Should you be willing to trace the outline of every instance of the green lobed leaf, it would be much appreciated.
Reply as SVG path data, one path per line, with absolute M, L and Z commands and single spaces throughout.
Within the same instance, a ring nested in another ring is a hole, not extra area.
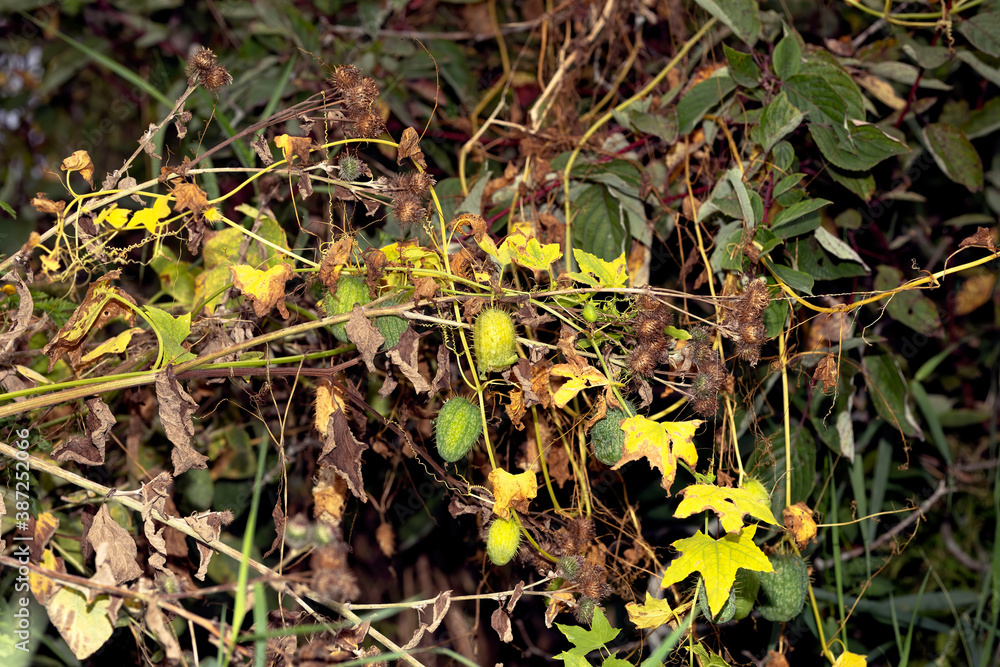
M 190 333 L 191 319 L 190 313 L 175 318 L 165 311 L 156 307 L 147 305 L 144 309 L 147 316 L 155 329 L 161 336 L 163 347 L 163 364 L 174 364 L 181 363 L 197 357 L 183 347 L 182 343 Z
M 984 181 L 983 165 L 978 153 L 962 130 L 948 123 L 939 122 L 923 127 L 923 136 L 927 146 L 939 167 L 951 180 L 964 186 L 971 192 L 982 190 Z
M 620 630 L 611 627 L 601 607 L 595 607 L 590 631 L 580 626 L 569 626 L 556 623 L 556 626 L 575 647 L 569 651 L 555 657 L 560 659 L 568 653 L 584 656 L 588 653 L 604 646 L 618 636 Z

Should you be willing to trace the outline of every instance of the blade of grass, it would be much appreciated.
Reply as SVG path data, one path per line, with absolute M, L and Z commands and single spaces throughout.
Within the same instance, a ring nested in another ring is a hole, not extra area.
M 243 541 L 235 595 L 232 639 L 227 650 L 224 664 L 229 664 L 238 639 L 238 632 L 246 615 L 246 595 L 248 582 L 250 553 L 253 547 L 264 471 L 270 439 L 268 430 L 264 430 L 261 436 L 260 450 L 258 454 L 258 464 L 254 480 L 253 491 Z
M 174 103 L 159 90 L 147 81 L 124 66 L 105 55 L 64 34 L 50 25 L 45 25 L 29 14 L 24 12 L 19 12 L 22 17 L 33 22 L 40 28 L 57 36 L 107 69 L 136 86 L 158 101 L 165 105 L 168 109 L 172 107 Z
M 693 621 L 696 612 L 691 612 L 685 618 L 657 648 L 646 660 L 641 663 L 641 667 L 655 667 L 662 664 L 667 656 L 673 651 L 687 632 Z
M 919 602 L 923 595 L 930 577 L 930 571 L 925 576 L 918 594 L 918 602 L 912 613 L 906 638 L 900 651 L 900 660 L 899 667 L 907 667 L 908 663 L 909 655 L 912 644 L 913 635 L 920 604 Z M 890 605 L 893 619 L 894 627 L 896 624 L 896 617 L 894 605 Z

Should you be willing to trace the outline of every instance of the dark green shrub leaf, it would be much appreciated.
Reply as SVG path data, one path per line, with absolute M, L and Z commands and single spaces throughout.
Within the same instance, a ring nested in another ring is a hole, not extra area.
M 879 415 L 894 427 L 910 437 L 922 437 L 922 432 L 913 415 L 909 403 L 909 392 L 896 358 L 890 353 L 874 353 L 864 357 L 863 366 L 870 399 L 874 404 Z
M 677 112 L 680 134 L 689 134 L 697 124 L 708 111 L 722 102 L 736 87 L 736 82 L 728 76 L 714 76 L 695 85 L 678 103 Z
M 793 76 L 798 73 L 801 67 L 802 51 L 797 39 L 794 34 L 789 32 L 778 42 L 774 49 L 772 60 L 775 72 L 783 80 Z
M 935 304 L 919 290 L 915 289 L 897 293 L 890 298 L 886 307 L 889 315 L 899 322 L 928 337 L 940 337 L 943 332 L 939 316 Z M 880 265 L 877 269 L 877 273 L 874 284 L 875 289 L 881 291 L 891 290 L 904 283 L 903 275 L 900 270 L 890 266 Z
M 574 201 L 577 211 L 573 224 L 573 238 L 575 246 L 606 261 L 613 261 L 625 251 L 629 236 L 623 211 L 617 199 L 610 193 L 608 188 L 602 185 L 584 185 L 579 191 Z
M 964 36 L 974 46 L 979 50 L 992 56 L 1000 57 L 1000 14 L 993 12 L 981 12 L 970 19 L 961 21 L 958 25 L 958 32 Z
M 964 186 L 971 192 L 982 190 L 984 177 L 982 163 L 978 153 L 963 132 L 951 124 L 938 122 L 927 126 L 922 131 L 927 146 L 939 167 L 951 180 Z
M 768 152 L 776 144 L 800 125 L 806 114 L 795 107 L 788 99 L 786 94 L 783 90 L 771 103 L 764 107 L 761 117 L 758 142 L 762 145 L 764 152 Z
M 737 84 L 746 88 L 756 88 L 759 84 L 761 76 L 761 71 L 754 60 L 752 54 L 744 53 L 731 48 L 727 45 L 722 45 L 727 59 L 730 74 Z
M 758 12 L 758 4 L 756 0 L 696 0 L 699 5 L 732 30 L 736 36 L 751 46 L 757 41 L 761 31 L 761 23 Z
M 810 274 L 799 271 L 783 265 L 775 264 L 770 266 L 775 275 L 794 290 L 811 295 L 814 283 L 814 279 Z

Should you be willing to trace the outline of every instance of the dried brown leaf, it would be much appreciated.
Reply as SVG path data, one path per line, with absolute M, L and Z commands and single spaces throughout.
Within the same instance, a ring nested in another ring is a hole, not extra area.
M 397 156 L 397 165 L 402 165 L 405 159 L 410 158 L 423 169 L 427 169 L 427 164 L 423 152 L 419 146 L 419 136 L 413 127 L 407 127 L 403 132 L 399 145 Z
M 374 358 L 385 341 L 384 337 L 380 332 L 369 320 L 364 314 L 364 310 L 360 305 L 355 304 L 345 328 L 349 340 L 355 344 L 369 372 L 375 373 Z
M 85 436 L 79 436 L 58 445 L 52 450 L 52 457 L 58 461 L 71 460 L 84 465 L 100 465 L 104 463 L 107 438 L 111 430 L 116 424 L 115 416 L 108 407 L 100 398 L 95 397 L 85 402 L 89 410 L 86 419 L 87 432 Z
M 958 247 L 963 248 L 971 246 L 982 246 L 994 252 L 997 248 L 994 241 L 994 232 L 987 228 L 983 227 L 977 227 L 976 233 L 960 242 Z
M 130 533 L 111 517 L 106 502 L 100 508 L 94 518 L 87 539 L 97 554 L 96 565 L 100 568 L 102 564 L 107 564 L 114 578 L 114 584 L 119 585 L 140 577 L 143 572 L 137 561 L 137 547 Z
M 178 476 L 193 467 L 203 469 L 207 467 L 207 457 L 196 451 L 192 445 L 195 428 L 191 416 L 198 409 L 198 404 L 181 386 L 169 367 L 156 375 L 155 386 L 159 407 L 159 415 L 167 437 L 174 445 L 171 455 L 171 460 L 174 467 L 173 477 Z
M 491 626 L 497 633 L 501 641 L 505 643 L 510 643 L 513 639 L 510 621 L 508 614 L 501 608 L 499 608 L 493 612 L 491 619 Z
M 323 466 L 330 466 L 345 479 L 352 493 L 363 502 L 367 502 L 367 493 L 365 492 L 361 469 L 363 452 L 368 449 L 370 445 L 358 441 L 352 432 L 344 412 L 338 406 L 330 418 L 322 452 L 318 458 L 318 463 Z
M 344 236 L 331 244 L 324 255 L 320 268 L 319 275 L 322 282 L 331 292 L 335 292 L 341 271 L 344 265 L 349 261 L 354 240 L 349 236 Z
M 418 368 L 419 364 L 418 349 L 419 335 L 409 326 L 400 337 L 399 343 L 388 351 L 388 355 L 393 364 L 411 381 L 417 393 L 430 392 L 431 386 L 420 374 Z
M 33 300 L 27 284 L 16 272 L 16 270 L 4 276 L 3 281 L 13 281 L 20 300 L 18 310 L 13 316 L 8 312 L 7 317 L 13 319 L 13 325 L 7 333 L 0 333 L 0 360 L 4 357 L 13 347 L 18 338 L 28 330 L 31 321 L 33 309 Z
M 93 176 L 95 169 L 88 152 L 84 150 L 77 150 L 70 156 L 64 159 L 60 167 L 62 171 L 79 171 L 82 177 L 93 187 Z

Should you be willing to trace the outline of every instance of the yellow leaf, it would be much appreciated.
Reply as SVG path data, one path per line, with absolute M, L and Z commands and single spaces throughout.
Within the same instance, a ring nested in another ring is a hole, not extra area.
M 615 260 L 609 263 L 591 254 L 574 247 L 573 252 L 580 269 L 582 273 L 573 273 L 569 275 L 573 280 L 593 286 L 620 287 L 627 283 L 628 279 L 626 258 L 624 252 Z
M 966 315 L 988 302 L 992 299 L 996 282 L 996 277 L 994 273 L 985 272 L 968 277 L 961 285 L 955 298 L 955 315 Z
M 495 259 L 499 263 L 501 267 L 506 267 L 510 262 L 510 252 L 509 247 L 505 241 L 498 247 L 489 235 L 483 235 L 481 239 L 476 239 L 477 243 L 482 250 Z
M 681 581 L 694 572 L 700 571 L 705 584 L 708 602 L 713 616 L 720 612 L 727 599 L 739 568 L 760 572 L 773 572 L 773 568 L 765 554 L 753 541 L 757 525 L 746 526 L 740 533 L 730 533 L 716 541 L 700 531 L 690 538 L 685 538 L 675 541 L 672 546 L 682 554 L 672 562 L 665 571 L 661 586 L 667 587 Z
M 489 473 L 489 480 L 493 487 L 494 501 L 493 513 L 504 519 L 510 519 L 510 508 L 513 504 L 515 509 L 525 510 L 529 501 L 536 497 L 537 491 L 536 473 L 530 470 L 514 475 L 500 468 L 496 468 Z
M 551 264 L 563 256 L 558 243 L 547 244 L 542 247 L 536 238 L 531 238 L 523 246 L 514 241 L 509 245 L 511 259 L 521 266 L 540 271 L 548 270 Z
M 557 407 L 562 408 L 581 390 L 608 384 L 608 379 L 603 373 L 590 366 L 581 368 L 571 364 L 557 364 L 550 369 L 550 374 L 570 378 L 553 394 L 553 401 Z
M 261 317 L 270 312 L 276 305 L 282 317 L 287 319 L 289 315 L 284 303 L 285 291 L 285 283 L 293 277 L 292 266 L 282 263 L 266 271 L 261 271 L 247 265 L 233 266 L 229 267 L 235 286 L 252 300 L 256 316 Z
M 673 627 L 681 620 L 678 614 L 672 609 L 666 600 L 653 598 L 647 590 L 645 602 L 642 606 L 632 601 L 625 606 L 630 619 L 639 629 L 656 628 L 670 622 Z
M 99 595 L 93 603 L 88 602 L 87 595 L 63 585 L 50 597 L 45 606 L 49 618 L 76 657 L 82 661 L 90 656 L 103 646 L 110 638 L 116 625 L 109 616 L 111 600 L 109 595 Z
M 752 491 L 741 488 L 727 488 L 705 484 L 695 484 L 687 487 L 681 491 L 683 498 L 674 513 L 676 518 L 685 518 L 709 508 L 718 514 L 723 529 L 729 534 L 743 528 L 743 517 L 747 514 L 773 525 L 779 525 L 769 506 L 760 500 Z
M 621 427 L 625 434 L 622 457 L 612 468 L 614 470 L 629 462 L 645 457 L 651 466 L 659 469 L 662 475 L 661 485 L 668 493 L 676 475 L 677 461 L 684 460 L 693 468 L 697 465 L 698 455 L 692 440 L 696 430 L 704 421 L 694 420 L 679 422 L 657 422 L 638 415 L 622 421 Z
M 49 273 L 53 273 L 59 270 L 60 266 L 59 258 L 54 254 L 44 254 L 40 256 L 40 261 L 44 270 Z
M 129 229 L 136 229 L 142 226 L 146 228 L 148 232 L 155 233 L 158 226 L 163 219 L 170 213 L 170 205 L 166 196 L 157 196 L 153 207 L 140 210 L 134 213 L 129 224 Z
M 137 327 L 133 327 L 122 332 L 116 336 L 104 342 L 83 356 L 81 361 L 86 363 L 96 359 L 105 354 L 115 354 L 124 352 L 132 337 L 137 333 L 141 332 L 143 328 Z
M 855 654 L 848 651 L 846 651 L 836 659 L 833 667 L 865 667 L 867 664 L 866 655 Z
M 128 222 L 130 211 L 126 209 L 119 209 L 115 203 L 104 208 L 100 213 L 95 221 L 96 225 L 106 224 L 115 229 L 123 229 Z

